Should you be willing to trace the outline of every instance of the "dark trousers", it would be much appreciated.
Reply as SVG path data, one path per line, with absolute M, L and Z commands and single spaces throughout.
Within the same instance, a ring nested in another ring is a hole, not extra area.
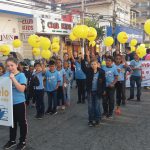
M 101 106 L 100 99 L 97 94 L 97 92 L 90 92 L 92 93 L 88 93 L 88 109 L 89 121 L 98 121 L 99 122 L 101 118 L 101 109 L 99 108 L 101 108 L 100 104 Z
M 35 97 L 36 105 L 37 115 L 43 115 L 45 110 L 44 99 L 44 89 L 39 90 L 37 89 L 33 92 L 35 92 Z
M 124 102 L 125 104 L 125 98 L 126 100 L 125 93 L 125 81 L 118 81 L 116 84 L 116 98 L 117 106 L 120 106 L 122 101 L 123 104 Z
M 106 94 L 103 98 L 103 106 L 104 114 L 107 115 L 112 115 L 113 114 L 114 106 L 114 98 L 115 88 L 111 88 L 107 87 L 106 90 Z
M 56 112 L 57 104 L 57 91 L 53 91 L 51 92 L 47 92 L 48 98 L 48 110 L 46 111 L 52 112 Z
M 137 90 L 137 99 L 140 99 L 141 95 L 141 77 L 139 76 L 131 76 L 130 79 L 130 98 L 134 98 L 134 90 L 135 84 L 136 82 Z
M 27 133 L 27 128 L 26 113 L 26 107 L 25 103 L 19 103 L 21 104 L 17 104 L 13 106 L 13 114 L 14 124 L 14 128 L 10 127 L 10 141 L 16 141 L 17 131 L 17 127 L 19 123 L 20 131 L 20 142 L 25 142 Z
M 85 90 L 86 80 L 84 79 L 77 79 L 78 93 L 78 101 L 80 102 L 82 102 L 80 101 L 85 102 Z
M 64 90 L 62 86 L 59 86 L 57 92 L 57 104 L 58 106 L 63 105 L 64 105 Z

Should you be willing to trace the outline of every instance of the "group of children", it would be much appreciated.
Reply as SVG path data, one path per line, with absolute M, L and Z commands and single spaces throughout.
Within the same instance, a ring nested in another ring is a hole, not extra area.
M 90 53 L 88 50 L 85 55 L 78 55 L 74 54 L 70 60 L 68 53 L 64 54 L 64 58 L 63 61 L 59 58 L 49 61 L 48 63 L 39 61 L 34 63 L 34 67 L 35 68 L 31 67 L 28 74 L 27 81 L 23 71 L 19 70 L 17 61 L 13 58 L 8 58 L 6 62 L 7 70 L 6 73 L 3 65 L 0 65 L 0 76 L 9 76 L 12 81 L 13 86 L 14 122 L 14 128 L 10 128 L 10 139 L 3 148 L 8 149 L 16 145 L 17 122 L 19 123 L 20 129 L 20 142 L 17 146 L 17 150 L 21 150 L 25 148 L 26 144 L 27 127 L 26 114 L 25 104 L 30 102 L 25 102 L 25 94 L 28 99 L 32 97 L 35 101 L 36 107 L 36 119 L 42 119 L 45 114 L 50 114 L 52 115 L 57 114 L 57 110 L 60 109 L 65 110 L 66 107 L 70 106 L 70 99 L 71 101 L 70 93 L 71 83 L 73 80 L 74 72 L 78 90 L 78 97 L 77 104 L 83 103 L 84 105 L 86 98 L 88 103 L 88 117 L 89 122 L 88 123 L 90 127 L 95 126 L 99 126 L 100 122 L 102 118 L 112 118 L 113 116 L 115 105 L 115 90 L 116 92 L 116 102 L 117 106 L 115 110 L 116 114 L 120 114 L 120 106 L 121 104 L 125 105 L 126 101 L 125 92 L 125 73 L 127 68 L 131 74 L 131 78 L 138 78 L 133 76 L 138 72 L 140 75 L 141 68 L 139 63 L 136 59 L 138 56 L 135 54 L 135 62 L 131 62 L 131 67 L 127 64 L 121 55 L 117 55 L 115 59 L 111 56 L 105 57 L 106 65 L 101 65 L 97 57 L 90 57 Z M 46 91 L 48 99 L 48 106 L 45 112 L 44 97 Z M 29 88 L 31 87 L 30 94 L 26 94 Z M 140 100 L 140 90 L 138 94 L 138 100 Z M 75 70 L 71 70 L 71 66 L 74 66 Z M 133 98 L 133 95 L 130 95 L 130 98 Z

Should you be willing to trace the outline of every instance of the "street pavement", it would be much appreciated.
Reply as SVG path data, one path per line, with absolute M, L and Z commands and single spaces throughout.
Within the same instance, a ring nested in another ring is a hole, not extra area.
M 72 96 L 72 102 L 71 107 L 64 112 L 60 111 L 57 115 L 53 116 L 45 116 L 43 120 L 37 120 L 34 118 L 35 112 L 35 108 L 27 108 L 27 112 L 29 128 L 28 133 L 27 147 L 26 150 L 150 150 L 150 90 L 143 90 L 142 101 L 140 102 L 132 101 L 128 102 L 126 106 L 122 107 L 122 116 L 114 116 L 114 119 L 110 120 L 103 120 L 100 126 L 95 128 L 88 127 L 87 122 L 88 122 L 87 117 L 88 117 L 87 112 L 87 104 L 76 104 L 77 98 L 77 90 L 73 88 L 71 98 Z M 7 142 L 8 138 L 8 127 L 4 127 L 0 126 L 0 150 L 1 150 L 3 145 Z M 47 100 L 45 96 L 45 103 Z

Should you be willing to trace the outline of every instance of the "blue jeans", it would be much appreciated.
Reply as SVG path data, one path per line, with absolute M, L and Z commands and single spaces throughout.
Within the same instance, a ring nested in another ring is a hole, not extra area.
M 130 98 L 134 98 L 134 90 L 135 84 L 136 82 L 137 90 L 137 99 L 140 99 L 141 95 L 141 77 L 139 76 L 131 76 L 130 79 Z
M 48 110 L 46 111 L 52 112 L 56 112 L 57 104 L 57 91 L 53 91 L 51 92 L 47 92 L 48 98 Z
M 101 113 L 102 109 L 101 111 L 101 105 L 100 107 L 101 103 L 101 99 L 98 97 L 97 92 L 90 92 L 92 93 L 88 93 L 88 109 L 89 121 L 100 121 L 101 120 L 101 116 L 102 112 Z
M 67 87 L 64 88 L 64 94 L 65 102 L 70 102 L 70 82 L 69 84 L 68 82 Z

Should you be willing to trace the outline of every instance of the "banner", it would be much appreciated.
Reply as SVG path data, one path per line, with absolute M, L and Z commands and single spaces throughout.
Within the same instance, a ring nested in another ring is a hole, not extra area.
M 150 61 L 141 61 L 142 63 L 142 87 L 150 86 Z M 128 71 L 126 74 L 126 87 L 130 87 L 130 76 Z M 130 62 L 127 63 L 130 65 Z
M 12 126 L 13 128 L 13 107 L 12 92 L 12 82 L 9 77 L 0 77 L 0 125 L 8 126 Z

